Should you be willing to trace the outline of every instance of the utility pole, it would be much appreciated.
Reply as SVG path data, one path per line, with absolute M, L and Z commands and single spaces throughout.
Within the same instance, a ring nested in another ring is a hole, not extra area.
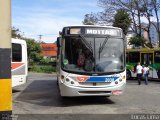
M 42 42 L 42 36 L 44 36 L 40 34 L 39 36 L 38 34 L 39 38 L 39 42 Z
M 11 77 L 11 0 L 0 0 L 0 119 L 5 120 L 12 111 L 12 94 Z

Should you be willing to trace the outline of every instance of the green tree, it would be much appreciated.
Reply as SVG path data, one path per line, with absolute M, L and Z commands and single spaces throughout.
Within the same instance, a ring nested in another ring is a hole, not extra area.
M 18 28 L 12 27 L 12 38 L 20 38 L 18 39 L 22 38 L 21 32 Z
M 130 18 L 128 13 L 123 9 L 119 9 L 117 12 L 117 14 L 115 14 L 113 24 L 114 27 L 118 27 L 122 29 L 124 34 L 126 35 L 128 31 L 129 26 L 130 28 L 131 22 L 132 20 Z
M 144 37 L 134 36 L 135 37 L 131 37 L 129 43 L 130 45 L 134 45 L 138 47 L 139 46 L 140 46 L 144 47 L 145 45 L 146 39 L 145 41 Z
M 84 17 L 84 21 L 81 22 L 85 25 L 95 25 L 97 23 L 97 19 L 93 13 L 89 14 L 86 14 Z
M 40 54 L 42 49 L 40 45 L 40 43 L 39 43 L 33 39 L 27 38 L 23 38 L 25 41 L 26 39 L 27 45 L 28 59 L 30 64 L 39 63 L 43 58 Z

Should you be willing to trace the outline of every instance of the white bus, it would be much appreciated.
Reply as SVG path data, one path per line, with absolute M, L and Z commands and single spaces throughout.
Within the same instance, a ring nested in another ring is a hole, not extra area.
M 27 78 L 28 74 L 28 69 L 27 54 L 27 47 L 26 42 L 25 40 L 17 39 L 13 39 L 12 37 L 12 58 L 11 65 L 12 81 L 12 87 L 13 87 L 26 83 Z
M 114 27 L 90 26 L 68 26 L 63 28 L 62 32 L 60 33 L 60 37 L 57 38 L 58 53 L 57 60 L 57 73 L 58 83 L 60 90 L 60 94 L 65 97 L 80 96 L 104 96 L 119 95 L 123 93 L 126 82 L 125 55 L 125 41 L 122 30 L 119 28 Z

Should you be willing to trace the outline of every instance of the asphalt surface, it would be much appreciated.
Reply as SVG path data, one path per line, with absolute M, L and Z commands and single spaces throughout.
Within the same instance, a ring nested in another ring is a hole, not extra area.
M 94 119 L 98 119 L 97 116 L 100 117 L 105 118 L 107 117 L 102 115 L 110 115 L 108 118 L 114 120 L 113 115 L 121 115 L 117 118 L 125 119 L 123 117 L 127 114 L 126 119 L 131 119 L 131 115 L 136 114 L 160 114 L 160 81 L 149 81 L 149 85 L 145 85 L 143 80 L 141 85 L 138 85 L 136 80 L 127 80 L 126 88 L 124 94 L 120 96 L 112 96 L 108 98 L 106 97 L 83 97 L 69 98 L 65 99 L 60 97 L 56 81 L 56 76 L 53 74 L 30 73 L 29 74 L 29 78 L 28 82 L 24 85 L 13 88 L 13 114 L 21 114 L 24 120 L 29 120 L 29 115 L 30 118 L 43 119 L 44 115 L 46 120 L 51 118 L 64 119 L 72 119 L 81 118 L 77 116 L 89 117 L 93 117 Z

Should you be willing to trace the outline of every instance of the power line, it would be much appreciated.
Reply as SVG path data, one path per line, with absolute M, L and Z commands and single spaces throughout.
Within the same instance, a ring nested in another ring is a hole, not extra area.
M 43 34 L 43 36 L 54 35 L 59 35 L 57 34 Z
M 58 33 L 56 34 L 42 34 L 38 35 L 38 34 L 26 35 L 27 36 L 41 36 L 39 35 L 44 36 L 53 36 L 58 35 Z

